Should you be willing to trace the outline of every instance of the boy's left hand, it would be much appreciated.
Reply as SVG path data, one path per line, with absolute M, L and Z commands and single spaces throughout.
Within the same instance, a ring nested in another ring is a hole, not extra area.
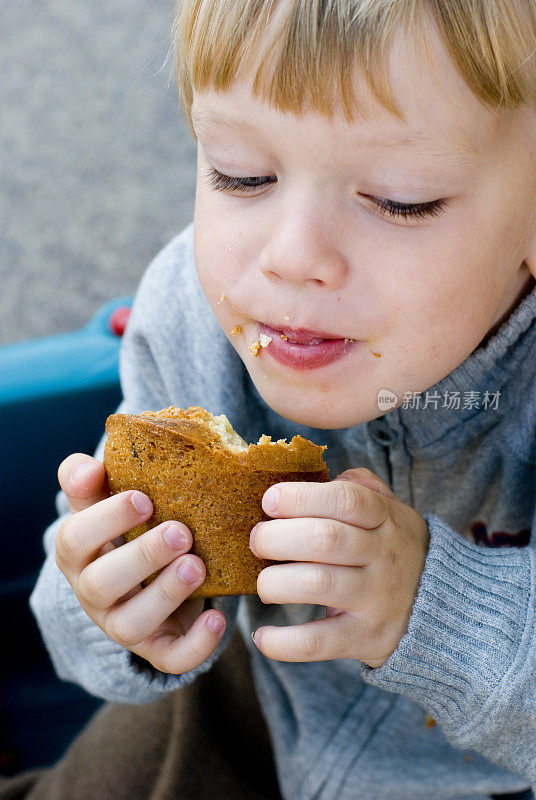
M 300 603 L 327 606 L 326 619 L 288 627 L 263 626 L 255 633 L 255 643 L 266 656 L 280 661 L 303 662 L 343 658 L 355 658 L 372 667 L 381 666 L 396 648 L 407 629 L 427 553 L 429 536 L 427 523 L 421 515 L 398 499 L 384 482 L 368 469 L 360 468 L 347 471 L 333 481 L 326 483 L 280 483 L 265 492 L 262 508 L 274 519 L 259 523 L 252 531 L 250 545 L 256 555 L 265 559 L 294 562 L 269 566 L 260 573 L 257 584 L 259 596 L 264 603 Z

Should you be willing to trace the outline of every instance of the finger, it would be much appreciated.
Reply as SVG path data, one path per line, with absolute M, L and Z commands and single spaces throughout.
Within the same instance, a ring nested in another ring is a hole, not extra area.
M 169 632 L 175 636 L 183 635 L 187 633 L 197 619 L 202 613 L 205 608 L 205 599 L 190 596 L 172 613 L 158 631 L 158 635 L 163 632 L 164 634 L 169 627 Z
M 261 571 L 257 579 L 257 590 L 262 603 L 283 603 L 314 604 L 333 607 L 344 610 L 357 610 L 363 589 L 363 583 L 366 567 L 350 567 L 308 563 L 294 563 L 269 566 Z
M 97 556 L 102 546 L 120 536 L 137 525 L 145 521 L 151 516 L 153 509 L 151 501 L 139 491 L 127 491 L 105 499 L 100 502 L 66 518 L 60 527 L 56 540 L 56 562 L 69 579 L 69 573 L 79 572 Z
M 380 479 L 377 475 L 367 468 L 353 468 L 345 471 L 336 477 L 335 480 L 343 480 L 352 481 L 368 488 L 376 492 L 392 499 L 398 500 L 398 498 L 386 483 Z
M 79 575 L 77 593 L 94 606 L 98 608 L 108 608 L 147 578 L 160 570 L 179 556 L 187 552 L 192 547 L 192 535 L 186 526 L 178 522 L 166 522 L 119 547 L 112 550 L 88 564 Z
M 272 517 L 287 518 L 315 517 L 332 519 L 371 530 L 379 526 L 386 520 L 388 513 L 388 499 L 366 487 L 351 481 L 335 480 L 327 483 L 297 482 L 279 483 L 269 488 L 263 498 L 262 505 L 265 512 Z
M 255 632 L 254 641 L 259 650 L 268 657 L 277 660 L 289 662 L 309 662 L 345 658 L 350 657 L 350 644 L 353 639 L 353 622 L 349 615 L 342 615 L 298 625 L 285 627 L 263 626 Z
M 355 526 L 329 519 L 304 518 L 302 519 L 275 519 L 257 524 L 250 534 L 250 547 L 258 558 L 279 561 L 299 561 L 352 566 L 364 566 L 372 560 L 378 548 L 378 537 L 367 530 L 362 530 Z
M 164 622 L 189 596 L 205 580 L 206 570 L 202 560 L 192 554 L 179 558 L 170 564 L 147 586 L 123 602 L 119 603 L 106 614 L 102 626 L 109 637 L 121 645 L 130 649 L 152 635 Z
M 75 513 L 88 507 L 108 496 L 105 484 L 105 472 L 102 463 L 96 459 L 84 454 L 77 453 L 69 456 L 61 463 L 58 472 L 58 479 L 61 487 L 68 500 L 71 512 Z
M 226 627 L 226 620 L 222 613 L 212 609 L 202 613 L 185 635 L 178 635 L 167 630 L 157 632 L 132 650 L 148 661 L 157 669 L 165 673 L 174 674 L 182 674 L 198 667 L 210 657 L 220 642 Z

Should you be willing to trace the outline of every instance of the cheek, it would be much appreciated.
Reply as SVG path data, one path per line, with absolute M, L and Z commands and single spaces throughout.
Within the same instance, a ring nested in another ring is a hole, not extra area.
M 225 293 L 236 269 L 236 260 L 230 243 L 233 237 L 233 232 L 225 225 L 221 221 L 218 215 L 214 213 L 214 202 L 211 197 L 211 192 L 197 188 L 194 216 L 194 254 L 196 269 L 201 286 L 214 312 L 219 318 L 219 306 L 218 302 Z
M 485 335 L 490 326 L 504 288 L 498 276 L 501 272 L 495 247 L 487 247 L 485 251 L 476 245 L 476 237 L 463 236 L 463 230 L 456 242 L 438 241 L 419 248 L 417 257 L 400 258 L 393 267 L 388 292 L 388 312 L 392 362 L 393 368 L 407 380 L 422 376 L 424 382 L 431 377 L 434 381 L 442 378 L 469 356 Z
M 243 245 L 245 239 L 235 220 L 235 223 L 217 212 L 219 207 L 211 192 L 205 190 L 197 192 L 194 216 L 194 255 L 196 270 L 201 287 L 210 306 L 220 326 L 233 345 L 238 349 L 241 338 L 238 334 L 231 334 L 238 324 L 242 330 L 242 318 L 232 302 L 241 295 L 241 288 L 249 280 L 248 258 Z

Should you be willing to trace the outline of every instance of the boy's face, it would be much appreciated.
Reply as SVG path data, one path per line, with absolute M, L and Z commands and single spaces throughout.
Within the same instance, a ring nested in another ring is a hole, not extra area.
M 471 92 L 436 39 L 434 51 L 437 76 L 402 43 L 392 52 L 391 81 L 395 101 L 405 117 L 398 120 L 371 98 L 363 80 L 356 76 L 356 96 L 368 111 L 348 125 L 342 114 L 331 120 L 311 112 L 302 117 L 279 112 L 253 97 L 246 82 L 236 82 L 229 92 L 195 94 L 193 116 L 199 143 L 198 181 L 194 224 L 196 265 L 203 290 L 223 330 L 243 360 L 260 394 L 277 413 L 296 422 L 321 428 L 342 428 L 380 416 L 377 399 L 380 389 L 393 391 L 401 404 L 405 392 L 424 391 L 450 373 L 499 325 L 533 283 L 536 230 L 536 116 L 527 110 L 495 113 L 483 107 Z M 248 349 L 263 333 L 273 340 L 254 357 Z

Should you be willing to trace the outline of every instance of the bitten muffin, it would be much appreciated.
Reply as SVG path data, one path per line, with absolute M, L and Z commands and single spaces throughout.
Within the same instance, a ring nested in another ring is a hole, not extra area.
M 156 412 L 145 412 L 139 415 L 112 414 L 106 422 L 107 439 L 104 456 L 104 464 L 111 493 L 134 489 L 143 491 L 151 500 L 155 509 L 152 518 L 125 534 L 128 541 L 167 520 L 178 520 L 187 525 L 193 534 L 192 552 L 205 561 L 206 581 L 190 596 L 203 598 L 227 595 L 255 594 L 257 577 L 261 570 L 272 562 L 256 558 L 249 547 L 250 531 L 258 521 L 269 519 L 261 509 L 262 496 L 269 486 L 284 481 L 326 481 L 330 478 L 322 455 L 325 448 L 298 436 L 287 442 L 283 440 L 272 442 L 271 437 L 263 435 L 257 444 L 248 445 L 233 429 L 225 415 L 215 416 L 199 407 L 191 407 L 185 410 L 172 407 Z

